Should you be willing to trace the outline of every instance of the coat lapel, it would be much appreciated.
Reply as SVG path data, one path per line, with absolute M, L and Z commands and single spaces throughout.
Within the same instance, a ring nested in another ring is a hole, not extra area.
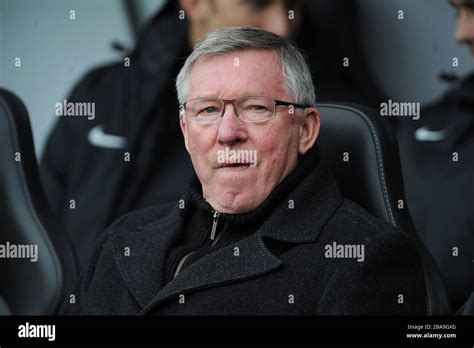
M 118 268 L 128 288 L 142 308 L 147 305 L 164 285 L 163 275 L 168 251 L 171 247 L 178 239 L 184 228 L 184 211 L 176 208 L 168 216 L 143 226 L 137 226 L 135 230 L 113 234 L 111 238 L 115 249 L 115 260 Z M 124 252 L 125 248 L 130 248 L 128 257 Z
M 318 165 L 298 186 L 287 198 L 282 200 L 280 204 L 261 227 L 261 232 L 263 236 L 284 242 L 293 243 L 315 242 L 324 226 L 343 202 L 343 198 L 340 192 L 335 179 L 325 162 L 321 161 Z M 292 208 L 288 207 L 291 200 Z
M 278 268 L 282 264 L 281 260 L 273 255 L 266 247 L 263 242 L 262 237 L 259 233 L 255 233 L 236 242 L 221 248 L 203 257 L 183 270 L 177 277 L 170 281 L 140 313 L 140 315 L 146 314 L 152 309 L 164 301 L 180 294 L 193 291 L 204 288 L 208 288 L 230 283 L 243 281 L 247 279 L 268 273 Z

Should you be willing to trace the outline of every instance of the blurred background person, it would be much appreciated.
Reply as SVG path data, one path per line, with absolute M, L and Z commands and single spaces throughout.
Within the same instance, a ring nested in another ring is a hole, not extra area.
M 403 122 L 400 127 L 398 137 L 408 204 L 419 233 L 428 248 L 436 260 L 445 280 L 454 311 L 460 308 L 474 290 L 474 75 L 472 71 L 468 76 L 456 82 L 444 96 L 422 109 L 420 120 Z M 455 30 L 455 38 L 458 42 L 467 46 L 474 58 L 474 0 L 452 0 L 450 2 L 457 12 L 457 26 Z
M 174 96 L 174 80 L 183 62 L 198 39 L 208 31 L 229 26 L 250 26 L 262 28 L 288 38 L 293 38 L 306 53 L 312 67 L 318 101 L 348 101 L 375 106 L 382 99 L 373 84 L 357 51 L 350 18 L 352 0 L 330 5 L 325 1 L 257 0 L 182 0 L 168 2 L 140 33 L 135 48 L 129 57 L 129 67 L 124 61 L 92 70 L 75 86 L 67 102 L 94 102 L 96 117 L 92 120 L 72 120 L 66 117 L 59 118 L 49 138 L 41 163 L 41 176 L 51 205 L 61 225 L 72 238 L 81 267 L 85 266 L 97 237 L 114 220 L 127 212 L 164 202 L 178 201 L 193 170 L 179 133 L 178 106 Z M 324 26 L 337 29 L 330 33 L 320 30 Z M 344 66 L 344 57 L 351 57 L 350 66 Z M 320 22 L 314 19 L 315 12 L 319 14 Z

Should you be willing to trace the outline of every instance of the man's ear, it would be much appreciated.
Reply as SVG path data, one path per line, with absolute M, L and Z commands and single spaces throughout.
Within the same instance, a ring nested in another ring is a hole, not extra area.
M 185 12 L 186 17 L 188 17 L 191 23 L 202 25 L 207 23 L 210 11 L 210 4 L 208 0 L 180 0 L 180 6 Z
M 312 107 L 310 108 L 306 108 L 304 112 L 303 119 L 299 127 L 299 154 L 304 155 L 314 144 L 319 134 L 320 126 L 320 116 L 319 112 L 316 108 Z
M 181 131 L 182 131 L 184 139 L 186 149 L 188 152 L 189 154 L 188 137 L 188 133 L 187 124 L 185 119 L 185 115 L 181 112 L 180 111 L 179 119 Z

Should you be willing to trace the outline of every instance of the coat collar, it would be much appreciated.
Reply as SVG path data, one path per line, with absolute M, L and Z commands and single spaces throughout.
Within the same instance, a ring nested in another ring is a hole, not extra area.
M 335 180 L 326 163 L 322 161 L 311 174 L 307 176 L 287 198 L 283 200 L 274 212 L 261 227 L 261 232 L 263 236 L 284 242 L 298 243 L 311 242 L 316 241 L 323 227 L 341 204 L 343 199 Z M 308 225 L 313 227 L 308 229 Z
M 293 243 L 315 242 L 324 226 L 343 201 L 334 179 L 322 161 L 274 210 L 258 231 L 249 236 L 219 249 L 205 256 L 187 267 L 175 278 L 167 284 L 162 283 L 167 253 L 184 229 L 188 211 L 174 206 L 168 215 L 149 224 L 121 233 L 113 233 L 111 238 L 115 248 L 115 260 L 121 274 L 130 291 L 142 308 L 140 314 L 146 314 L 156 306 L 170 298 L 184 293 L 235 282 L 241 282 L 278 269 L 283 262 L 271 253 L 264 243 L 265 238 L 270 238 L 284 242 Z M 130 257 L 123 254 L 124 247 L 130 247 Z M 239 257 L 234 256 L 235 248 L 239 250 Z

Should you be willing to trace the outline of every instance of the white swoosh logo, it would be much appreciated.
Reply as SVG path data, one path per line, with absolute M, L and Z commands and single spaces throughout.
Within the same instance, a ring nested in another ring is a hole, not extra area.
M 421 142 L 433 142 L 440 141 L 444 139 L 449 136 L 449 133 L 445 130 L 433 131 L 424 126 L 424 127 L 419 128 L 415 131 L 414 135 L 415 139 Z
M 88 135 L 88 139 L 91 144 L 95 146 L 100 147 L 114 149 L 120 149 L 125 148 L 127 141 L 125 137 L 108 134 L 104 133 L 102 125 L 97 125 L 89 131 Z

